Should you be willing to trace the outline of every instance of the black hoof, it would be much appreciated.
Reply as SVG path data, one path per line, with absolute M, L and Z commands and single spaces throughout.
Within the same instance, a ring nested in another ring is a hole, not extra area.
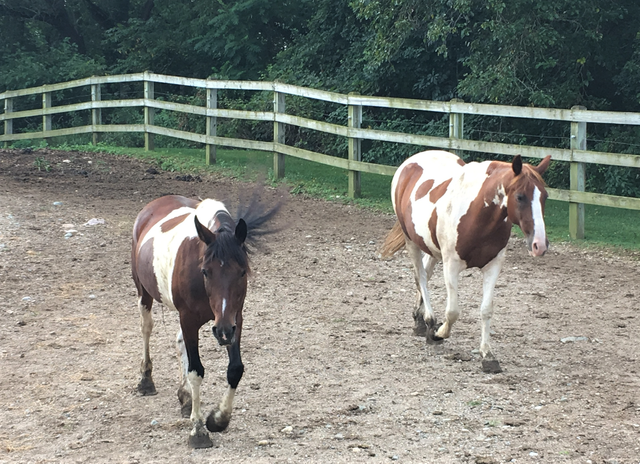
M 198 449 L 209 448 L 213 447 L 213 443 L 208 434 L 204 431 L 201 432 L 194 435 L 190 435 L 188 443 L 190 448 Z
M 413 329 L 413 335 L 416 336 L 426 336 L 427 334 L 427 330 L 426 325 L 423 324 L 421 325 L 417 323 L 416 324 Z
M 483 359 L 482 362 L 482 369 L 484 373 L 494 374 L 501 373 L 502 371 L 498 360 L 494 359 Z
M 140 381 L 137 387 L 137 391 L 144 396 L 149 396 L 156 395 L 157 393 L 153 380 L 149 377 L 143 377 Z
M 184 418 L 189 418 L 191 414 L 192 410 L 192 403 L 190 399 L 189 401 L 181 406 L 181 416 Z
M 414 324 L 413 333 L 416 336 L 426 336 L 427 332 L 427 326 L 422 315 L 418 313 L 413 316 L 414 320 Z
M 220 420 L 220 422 L 216 422 L 215 417 L 215 412 L 213 412 L 207 417 L 206 424 L 207 429 L 211 432 L 222 432 L 227 428 L 229 423 L 229 419 L 225 420 Z
M 426 335 L 426 343 L 430 345 L 439 345 L 443 343 L 445 339 L 436 335 L 437 330 L 441 327 L 442 324 L 438 324 L 433 327 L 428 327 Z

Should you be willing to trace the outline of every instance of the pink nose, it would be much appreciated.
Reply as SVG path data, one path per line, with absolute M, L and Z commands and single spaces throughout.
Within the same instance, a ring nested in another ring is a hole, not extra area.
M 542 256 L 546 253 L 548 246 L 548 242 L 546 239 L 542 240 L 538 239 L 534 239 L 533 243 L 532 244 L 532 249 L 530 253 L 533 257 Z

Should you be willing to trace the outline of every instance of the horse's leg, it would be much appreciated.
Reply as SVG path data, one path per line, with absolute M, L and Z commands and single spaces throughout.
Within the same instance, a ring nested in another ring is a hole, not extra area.
M 236 338 L 234 343 L 227 348 L 229 360 L 227 375 L 228 386 L 217 409 L 211 411 L 207 418 L 206 425 L 211 432 L 219 432 L 225 430 L 229 424 L 232 413 L 234 396 L 238 385 L 244 373 L 244 366 L 241 359 L 240 342 L 242 327 L 242 316 L 240 312 L 237 317 L 236 322 Z
M 200 388 L 204 375 L 204 368 L 200 360 L 198 345 L 198 333 L 199 327 L 186 329 L 181 320 L 183 339 L 188 359 L 187 379 L 191 389 L 191 412 L 190 417 L 193 427 L 189 437 L 189 446 L 193 448 L 208 448 L 214 446 L 205 427 L 204 420 L 201 409 L 200 394 Z
M 443 264 L 445 286 L 447 291 L 447 305 L 445 315 L 445 321 L 436 332 L 435 337 L 445 338 L 449 337 L 453 325 L 458 319 L 460 315 L 460 311 L 458 303 L 458 288 L 459 274 L 463 268 L 458 262 L 450 260 L 445 260 Z
M 414 268 L 414 276 L 420 295 L 413 313 L 414 321 L 414 335 L 425 335 L 427 343 L 438 342 L 442 340 L 434 337 L 434 333 L 436 325 L 436 318 L 430 302 L 429 292 L 427 286 L 428 278 L 432 275 L 436 260 L 430 256 L 423 265 L 423 253 L 417 245 L 408 239 L 406 241 L 406 248 Z
M 490 324 L 493 313 L 493 299 L 495 286 L 505 258 L 504 250 L 482 269 L 483 275 L 483 297 L 481 307 L 481 338 L 480 351 L 483 357 L 482 364 L 483 371 L 487 373 L 497 373 L 502 372 L 500 365 L 492 352 L 490 344 Z
M 152 362 L 150 356 L 149 344 L 151 334 L 154 324 L 151 311 L 153 299 L 144 289 L 141 289 L 138 302 L 141 318 L 141 330 L 143 338 L 143 357 L 140 370 L 141 374 L 141 378 L 136 389 L 143 395 L 155 395 L 157 392 L 152 377 Z
M 186 418 L 191 416 L 192 405 L 191 388 L 187 384 L 189 360 L 181 328 L 179 330 L 176 339 L 176 345 L 180 362 L 180 386 L 177 393 L 181 406 L 181 415 Z

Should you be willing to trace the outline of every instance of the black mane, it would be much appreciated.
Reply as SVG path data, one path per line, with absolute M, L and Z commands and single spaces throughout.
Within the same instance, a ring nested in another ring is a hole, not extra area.
M 216 258 L 224 262 L 236 262 L 242 267 L 249 269 L 249 261 L 248 254 L 256 248 L 261 237 L 277 232 L 279 229 L 268 227 L 268 221 L 274 217 L 282 206 L 282 201 L 269 209 L 260 203 L 256 190 L 248 202 L 239 202 L 236 217 L 245 221 L 247 228 L 247 236 L 244 242 L 240 243 L 235 235 L 237 224 L 229 214 L 223 211 L 218 213 L 216 217 L 221 225 L 216 231 L 216 239 L 207 248 L 204 255 L 205 262 Z

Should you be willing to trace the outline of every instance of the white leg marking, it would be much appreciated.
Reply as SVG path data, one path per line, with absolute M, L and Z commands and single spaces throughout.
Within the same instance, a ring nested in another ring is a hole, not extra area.
M 503 249 L 495 258 L 482 269 L 483 275 L 483 297 L 481 305 L 481 339 L 480 350 L 483 358 L 493 358 L 493 355 L 490 344 L 490 325 L 493 312 L 493 307 L 494 289 L 506 255 L 506 249 Z
M 192 422 L 202 422 L 203 418 L 201 410 L 200 397 L 200 387 L 203 379 L 198 375 L 196 371 L 191 371 L 193 372 L 189 372 L 187 377 L 191 387 L 192 397 L 192 410 L 190 418 Z
M 232 414 L 234 396 L 235 396 L 236 389 L 232 388 L 228 386 L 219 405 L 218 410 L 214 416 L 216 424 L 224 423 L 228 423 Z
M 177 334 L 176 341 L 176 345 L 180 359 L 180 373 L 181 385 L 184 386 L 188 376 L 188 366 L 189 366 L 187 353 L 186 348 L 183 337 L 182 331 L 183 330 L 179 329 Z
M 444 272 L 444 278 L 447 291 L 447 306 L 445 314 L 445 320 L 443 324 L 436 333 L 436 336 L 443 338 L 448 338 L 450 335 L 451 329 L 453 325 L 458 319 L 460 315 L 460 311 L 458 303 L 458 284 L 459 274 L 463 268 L 459 263 L 449 260 L 444 262 L 443 266 Z
M 434 320 L 434 313 L 430 301 L 429 291 L 427 287 L 428 273 L 423 264 L 423 253 L 417 245 L 409 240 L 406 240 L 406 248 L 414 268 L 414 274 L 418 288 L 422 297 L 425 308 L 424 316 L 425 322 L 427 319 Z M 431 274 L 433 271 L 433 267 L 435 261 L 431 267 Z
M 143 363 L 142 368 L 143 372 L 148 369 L 151 362 L 150 357 L 150 352 L 149 347 L 150 337 L 154 324 L 151 312 L 148 308 L 142 304 L 142 298 L 139 298 L 138 303 L 139 308 L 141 317 L 141 330 L 143 338 Z

